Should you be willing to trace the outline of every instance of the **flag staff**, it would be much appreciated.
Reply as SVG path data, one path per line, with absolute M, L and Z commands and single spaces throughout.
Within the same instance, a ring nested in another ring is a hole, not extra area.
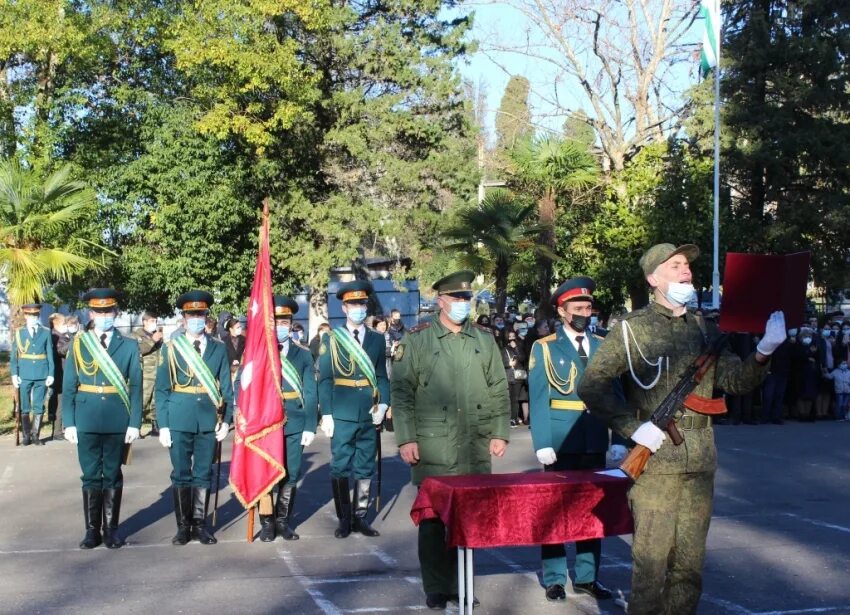
M 712 303 L 714 309 L 719 309 L 720 305 L 719 291 L 720 285 L 719 260 L 719 234 L 720 230 L 719 211 L 720 171 L 720 38 L 719 34 L 720 28 L 720 0 L 716 0 L 714 15 L 717 19 L 717 25 L 712 24 L 715 33 L 717 33 L 715 53 L 716 63 L 714 74 L 715 95 L 714 106 L 714 167 L 713 190 L 713 262 L 712 285 Z

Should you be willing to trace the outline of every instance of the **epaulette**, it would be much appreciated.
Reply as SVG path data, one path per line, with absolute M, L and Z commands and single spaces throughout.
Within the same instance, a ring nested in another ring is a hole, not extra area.
M 407 333 L 412 334 L 425 330 L 431 326 L 431 322 L 423 322 L 409 329 L 408 329 Z
M 539 338 L 537 341 L 541 343 L 548 343 L 557 340 L 557 336 L 556 332 L 551 334 L 546 336 L 542 338 Z
M 631 319 L 646 312 L 649 306 L 646 306 L 641 308 L 633 310 L 630 312 L 616 316 L 617 319 L 621 321 Z

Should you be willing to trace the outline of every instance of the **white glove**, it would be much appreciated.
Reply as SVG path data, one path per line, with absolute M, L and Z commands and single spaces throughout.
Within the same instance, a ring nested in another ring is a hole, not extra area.
M 167 448 L 171 447 L 172 443 L 172 439 L 170 433 L 170 429 L 166 427 L 162 427 L 159 431 L 159 441 L 162 446 Z
M 77 444 L 78 442 L 77 428 L 74 426 L 66 426 L 64 429 L 64 433 L 65 439 L 73 444 Z
M 51 387 L 54 382 L 54 377 L 52 376 L 48 376 L 45 381 L 45 386 L 47 387 Z
M 557 456 L 553 448 L 547 447 L 548 448 L 543 448 L 536 451 L 536 455 L 539 462 L 544 465 L 550 465 L 554 464 L 557 460 Z
M 19 375 L 13 375 L 12 378 L 12 383 L 14 388 L 19 388 L 21 384 L 22 381 Z
M 772 354 L 785 340 L 787 336 L 785 325 L 784 313 L 781 311 L 776 311 L 771 314 L 766 323 L 764 335 L 757 346 L 757 352 L 763 355 L 768 356 Z
M 125 444 L 130 444 L 134 441 L 139 438 L 140 432 L 139 428 L 128 427 L 125 436 L 125 441 L 124 439 Z
M 310 431 L 302 431 L 301 445 L 305 447 L 309 446 L 313 441 L 315 437 L 315 433 Z
M 624 459 L 627 454 L 627 448 L 623 445 L 618 444 L 610 446 L 610 458 L 613 463 L 617 463 Z
M 372 421 L 375 426 L 379 425 L 382 423 L 388 409 L 388 405 L 384 403 L 378 403 L 372 410 Z
M 320 427 L 325 436 L 329 438 L 333 438 L 334 428 L 334 421 L 332 415 L 323 415 L 321 420 Z
M 229 432 L 229 424 L 225 422 L 221 422 L 219 426 L 215 429 L 215 436 L 216 440 L 220 442 L 224 440 L 227 436 Z
M 653 454 L 658 450 L 666 438 L 666 434 L 653 423 L 648 421 L 639 426 L 637 430 L 632 434 L 631 438 L 634 442 L 648 448 Z

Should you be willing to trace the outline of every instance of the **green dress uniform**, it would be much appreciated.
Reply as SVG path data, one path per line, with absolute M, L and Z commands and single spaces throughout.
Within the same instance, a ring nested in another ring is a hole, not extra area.
M 72 426 L 77 432 L 77 453 L 82 472 L 81 476 L 87 536 L 81 544 L 81 548 L 91 548 L 100 544 L 100 532 L 102 519 L 104 523 L 104 541 L 109 548 L 121 547 L 121 541 L 117 534 L 123 489 L 122 463 L 125 439 L 128 428 L 138 429 L 141 423 L 142 378 L 138 344 L 112 329 L 96 338 L 96 331 L 82 332 L 72 339 L 65 365 L 62 393 L 62 414 L 66 429 Z M 115 291 L 110 289 L 94 289 L 83 296 L 93 310 L 102 309 L 112 311 L 116 309 Z M 84 342 L 83 335 L 89 335 L 94 344 L 107 344 L 105 351 L 112 363 L 100 360 Z M 113 368 L 124 383 L 128 397 L 124 399 L 119 387 L 109 376 Z
M 683 407 L 677 426 L 685 441 L 677 447 L 668 438 L 650 458 L 643 473 L 630 489 L 629 499 L 634 521 L 632 588 L 628 608 L 630 615 L 683 615 L 696 612 L 701 592 L 705 543 L 712 512 L 713 487 L 717 458 L 710 416 L 695 413 Z M 579 385 L 579 395 L 592 413 L 606 422 L 616 432 L 627 439 L 645 422 L 678 381 L 681 375 L 719 333 L 717 326 L 689 310 L 679 317 L 657 302 L 623 317 L 603 341 L 590 362 Z M 743 361 L 727 347 L 693 393 L 711 399 L 714 388 L 735 395 L 747 393 L 759 385 L 767 374 L 769 364 L 760 364 L 753 353 Z M 625 402 L 610 383 L 625 373 Z M 644 273 L 651 273 L 659 263 L 647 263 L 643 257 Z
M 229 425 L 232 418 L 234 399 L 229 362 L 224 344 L 203 333 L 196 339 L 187 334 L 179 339 L 168 340 L 161 349 L 156 378 L 155 402 L 158 409 L 158 422 L 160 429 L 167 428 L 171 439 L 170 447 L 172 494 L 178 531 L 172 542 L 181 545 L 194 538 L 205 544 L 214 544 L 216 540 L 206 526 L 207 511 L 210 494 L 212 470 L 217 445 L 215 432 L 220 420 Z M 213 296 L 203 291 L 191 291 L 180 296 L 176 306 L 186 314 L 196 311 L 205 312 L 213 302 Z M 199 366 L 193 367 L 187 359 L 194 351 L 209 371 L 205 372 Z M 204 373 L 211 378 L 205 385 Z M 220 401 L 218 405 L 213 401 L 213 397 Z M 211 395 L 207 385 L 213 388 Z
M 393 359 L 392 406 L 395 435 L 398 445 L 417 443 L 420 461 L 411 467 L 412 483 L 418 486 L 427 476 L 487 473 L 491 471 L 490 442 L 494 439 L 509 440 L 510 424 L 510 407 L 506 373 L 499 349 L 490 331 L 465 319 L 459 332 L 454 334 L 435 316 L 432 322 L 412 328 L 402 339 Z M 457 558 L 446 547 L 445 527 L 439 519 L 422 521 L 419 526 L 418 551 L 425 594 L 441 594 L 444 598 L 457 594 Z M 460 271 L 437 282 L 433 289 L 447 294 L 454 289 L 461 293 L 468 292 L 474 274 Z
M 334 432 L 331 441 L 332 460 L 330 470 L 336 510 L 340 525 L 334 534 L 340 538 L 346 537 L 348 523 L 356 531 L 372 536 L 379 535 L 366 522 L 372 476 L 375 472 L 378 431 L 373 424 L 371 410 L 378 403 L 388 403 L 390 395 L 386 368 L 385 341 L 383 336 L 361 325 L 358 329 L 358 340 L 354 341 L 354 334 L 345 327 L 339 327 L 322 338 L 319 352 L 318 371 L 318 398 L 322 416 L 331 415 L 334 422 Z M 362 280 L 342 285 L 337 296 L 345 302 L 366 300 L 371 292 L 371 284 Z M 367 376 L 367 371 L 337 339 L 340 335 L 360 345 L 375 376 L 375 387 Z M 352 517 L 349 487 L 349 478 L 352 474 L 354 479 L 354 513 Z
M 288 338 L 279 345 L 282 369 L 281 388 L 286 419 L 284 428 L 285 440 L 285 460 L 286 476 L 280 481 L 273 515 L 260 515 L 262 526 L 260 537 L 263 542 L 273 541 L 276 533 L 286 540 L 296 540 L 300 538 L 290 527 L 301 469 L 303 448 L 302 436 L 305 431 L 315 434 L 318 421 L 317 383 L 312 355 L 309 349 Z M 298 310 L 297 302 L 287 297 L 274 296 L 275 319 L 290 320 Z
M 23 327 L 15 331 L 11 345 L 10 362 L 10 375 L 20 377 L 20 406 L 22 429 L 22 444 L 27 446 L 31 443 L 40 444 L 39 433 L 47 388 L 45 380 L 55 375 L 54 352 L 51 332 L 45 327 L 39 324 L 33 328 Z M 40 315 L 41 304 L 27 304 L 22 307 L 23 312 L 31 316 Z
M 576 334 L 576 340 L 581 342 L 584 356 L 580 355 L 577 347 L 567 333 L 566 324 L 555 333 L 536 341 L 532 347 L 529 365 L 529 395 L 532 443 L 535 451 L 551 447 L 557 455 L 555 463 L 545 466 L 545 471 L 604 469 L 609 440 L 608 429 L 603 422 L 588 413 L 578 394 L 578 385 L 582 379 L 588 359 L 593 356 L 602 338 L 586 333 Z M 601 539 L 576 542 L 575 575 L 575 586 L 586 586 L 596 581 L 601 554 Z M 542 546 L 543 584 L 546 588 L 565 585 L 567 574 L 566 552 L 563 544 Z M 590 301 L 594 284 L 588 277 L 565 282 L 553 295 L 553 301 L 576 299 Z M 575 294 L 575 290 L 586 290 L 581 294 Z

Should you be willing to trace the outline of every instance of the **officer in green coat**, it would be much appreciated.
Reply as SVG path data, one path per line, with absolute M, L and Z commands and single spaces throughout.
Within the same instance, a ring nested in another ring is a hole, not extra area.
M 331 440 L 332 455 L 331 474 L 333 494 L 339 525 L 335 532 L 336 538 L 345 538 L 353 531 L 372 537 L 380 535 L 371 526 L 366 518 L 369 504 L 371 480 L 375 470 L 378 432 L 375 427 L 380 425 L 388 409 L 389 385 L 387 375 L 384 336 L 365 327 L 368 301 L 373 286 L 367 281 L 356 281 L 342 284 L 337 293 L 347 322 L 323 337 L 319 352 L 318 396 L 322 417 L 321 429 Z M 352 517 L 349 477 L 354 474 L 354 513 Z
M 588 413 L 578 394 L 578 387 L 589 359 L 594 354 L 602 338 L 588 333 L 596 283 L 589 277 L 578 277 L 565 282 L 553 293 L 552 300 L 564 325 L 556 333 L 537 340 L 532 347 L 529 365 L 529 390 L 532 443 L 537 457 L 547 471 L 605 469 L 609 441 L 608 428 L 603 422 Z M 574 589 L 598 599 L 609 599 L 613 595 L 597 579 L 601 553 L 601 539 L 576 542 Z M 565 588 L 567 567 L 566 552 L 563 544 L 542 546 L 543 580 L 547 601 L 562 601 L 566 599 Z
M 431 322 L 412 328 L 402 339 L 393 358 L 392 401 L 394 428 L 401 458 L 412 467 L 412 483 L 418 486 L 427 476 L 490 473 L 492 456 L 503 457 L 509 440 L 510 408 L 506 374 L 499 349 L 491 332 L 469 320 L 474 272 L 461 271 L 442 278 L 432 286 L 438 294 L 439 315 Z M 434 609 L 444 609 L 448 600 L 457 600 L 457 558 L 446 546 L 445 525 L 438 519 L 421 522 L 419 527 L 418 550 L 427 607 Z
M 54 383 L 54 356 L 52 336 L 49 330 L 40 324 L 41 304 L 34 303 L 22 306 L 26 324 L 15 331 L 11 345 L 10 370 L 13 387 L 20 390 L 20 406 L 22 429 L 22 444 L 25 446 L 31 444 L 42 445 L 39 435 L 46 391 Z
M 117 311 L 117 292 L 108 288 L 97 288 L 87 292 L 82 298 L 89 306 L 94 328 L 74 337 L 68 352 L 64 371 L 62 395 L 62 414 L 65 425 L 64 438 L 76 445 L 82 473 L 82 488 L 86 534 L 79 548 L 91 550 L 103 542 L 111 550 L 123 545 L 118 529 L 123 488 L 122 459 L 130 452 L 124 448 L 138 438 L 141 420 L 142 377 L 138 344 L 133 340 L 123 336 L 113 327 Z
M 716 456 L 711 417 L 684 407 L 676 425 L 685 441 L 677 447 L 648 419 L 688 367 L 719 334 L 717 327 L 685 306 L 696 298 L 689 264 L 700 254 L 695 245 L 656 244 L 644 253 L 639 263 L 653 294 L 652 304 L 627 315 L 608 334 L 590 361 L 579 386 L 579 395 L 592 413 L 606 422 L 616 433 L 648 448 L 652 453 L 644 472 L 630 489 L 629 499 L 634 521 L 632 586 L 628 609 L 630 615 L 695 614 L 701 593 L 705 543 L 711 517 Z M 764 336 L 754 353 L 742 360 L 727 347 L 693 393 L 710 399 L 715 388 L 733 395 L 745 394 L 760 384 L 768 372 L 769 356 L 787 337 L 782 312 L 776 312 L 768 320 Z M 625 400 L 618 395 L 611 381 L 625 374 Z
M 291 520 L 301 468 L 303 448 L 312 444 L 316 433 L 318 408 L 316 379 L 312 355 L 309 349 L 293 340 L 290 335 L 294 315 L 298 310 L 298 303 L 289 297 L 274 296 L 274 317 L 281 362 L 282 381 L 281 387 L 286 419 L 285 428 L 286 475 L 278 485 L 278 493 L 273 515 L 261 515 L 260 541 L 272 542 L 277 534 L 285 540 L 298 540 L 300 536 L 291 529 Z
M 186 333 L 169 340 L 161 349 L 156 378 L 156 401 L 160 444 L 169 449 L 172 466 L 172 494 L 178 531 L 171 541 L 175 545 L 184 545 L 192 539 L 206 545 L 217 543 L 206 523 L 216 445 L 227 436 L 232 415 L 234 400 L 228 357 L 225 346 L 205 333 L 206 318 L 214 297 L 206 291 L 192 290 L 178 297 L 176 305 L 181 311 L 186 323 Z

